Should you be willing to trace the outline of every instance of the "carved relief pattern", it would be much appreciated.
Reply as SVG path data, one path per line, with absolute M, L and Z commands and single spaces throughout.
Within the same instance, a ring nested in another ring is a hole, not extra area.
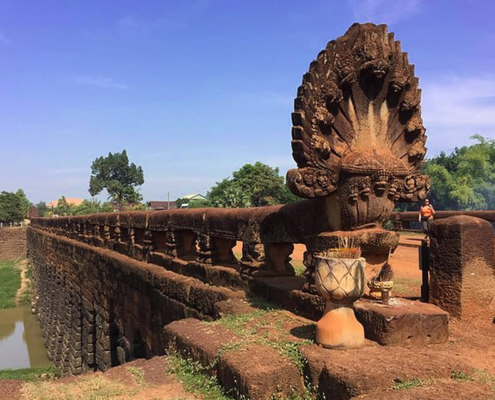
M 414 76 L 414 66 L 409 64 L 407 54 L 401 51 L 400 42 L 394 40 L 393 34 L 388 34 L 386 25 L 354 24 L 344 36 L 330 42 L 311 64 L 298 90 L 293 116 L 292 140 L 293 156 L 299 168 L 288 171 L 287 180 L 290 189 L 299 196 L 309 198 L 338 195 L 343 219 L 343 228 L 348 229 L 380 224 L 387 219 L 396 201 L 417 201 L 425 198 L 429 187 L 428 178 L 418 174 L 426 152 L 425 144 L 426 136 L 421 117 L 419 80 Z

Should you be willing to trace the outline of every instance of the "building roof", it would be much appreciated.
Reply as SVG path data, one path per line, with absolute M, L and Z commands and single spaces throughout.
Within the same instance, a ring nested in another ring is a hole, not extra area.
M 206 197 L 200 194 L 192 194 L 184 196 L 182 198 L 187 200 L 191 200 L 206 199 Z
M 79 206 L 84 200 L 83 199 L 66 197 L 65 199 L 69 205 Z M 58 206 L 58 200 L 55 200 L 50 202 L 46 205 L 49 207 L 54 208 Z

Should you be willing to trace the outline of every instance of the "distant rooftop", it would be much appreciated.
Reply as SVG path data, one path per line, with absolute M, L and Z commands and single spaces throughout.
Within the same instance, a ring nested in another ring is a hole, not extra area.
M 79 206 L 84 200 L 83 199 L 66 197 L 65 199 L 69 205 Z M 46 205 L 49 207 L 54 208 L 58 206 L 58 200 L 55 200 L 50 202 Z
M 181 197 L 184 199 L 191 200 L 206 199 L 206 197 L 200 194 L 192 194 Z

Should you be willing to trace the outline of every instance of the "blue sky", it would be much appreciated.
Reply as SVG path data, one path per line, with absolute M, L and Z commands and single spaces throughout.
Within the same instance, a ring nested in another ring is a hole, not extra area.
M 172 199 L 191 193 L 205 193 L 214 184 L 244 164 L 260 161 L 279 167 L 282 174 L 295 165 L 291 157 L 290 138 L 290 117 L 297 88 L 310 63 L 329 41 L 343 34 L 353 22 L 387 23 L 416 67 L 423 93 L 422 106 L 430 156 L 469 143 L 468 137 L 476 133 L 495 138 L 495 23 L 495 2 L 488 0 L 262 0 L 239 1 L 225 0 L 84 0 L 3 0 L 0 4 L 0 132 L 2 148 L 0 154 L 0 190 L 14 191 L 21 186 L 32 201 L 51 201 L 62 196 L 87 198 L 91 161 L 99 156 L 126 148 L 131 160 L 143 167 L 146 179 L 141 191 L 146 200 L 164 200 L 170 190 Z

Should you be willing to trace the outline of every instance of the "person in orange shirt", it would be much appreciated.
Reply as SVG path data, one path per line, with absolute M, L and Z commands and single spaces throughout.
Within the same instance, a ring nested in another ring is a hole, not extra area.
M 424 203 L 420 210 L 419 217 L 419 221 L 422 222 L 423 226 L 423 230 L 426 235 L 428 235 L 430 230 L 431 225 L 433 221 L 433 217 L 435 213 L 435 211 L 431 204 L 430 204 L 428 199 L 425 199 Z

